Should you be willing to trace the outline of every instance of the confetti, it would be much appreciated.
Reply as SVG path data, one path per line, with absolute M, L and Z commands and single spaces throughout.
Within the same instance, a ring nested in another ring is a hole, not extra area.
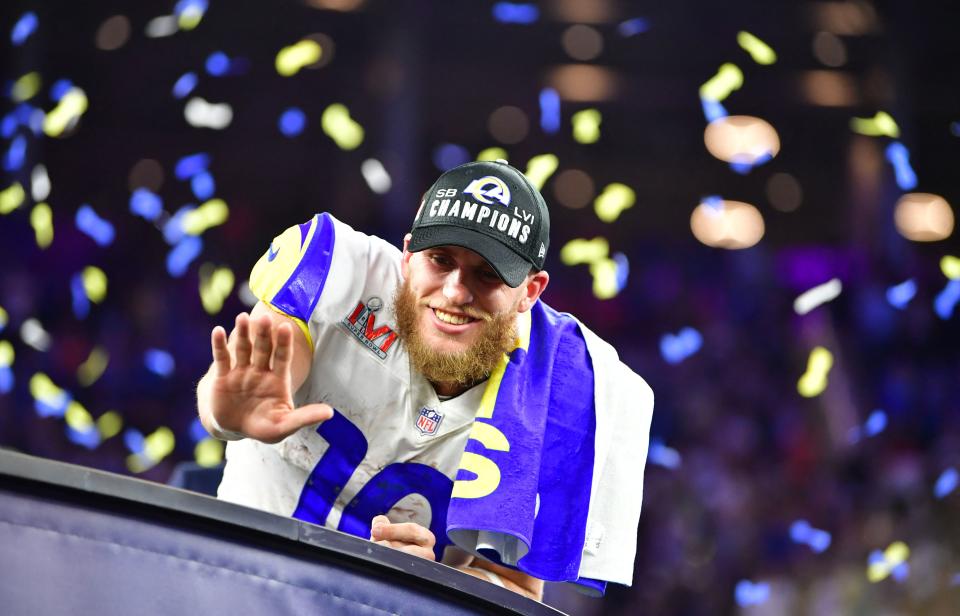
M 50 349 L 51 339 L 49 334 L 37 319 L 33 318 L 28 318 L 21 324 L 20 335 L 25 344 L 41 352 L 45 352 Z
M 148 38 L 158 38 L 170 36 L 174 34 L 178 31 L 178 27 L 177 18 L 171 14 L 154 18 L 149 21 L 145 28 L 145 33 Z
M 528 24 L 535 23 L 539 18 L 539 9 L 535 4 L 504 2 L 498 2 L 493 5 L 492 11 L 493 17 L 496 21 L 503 23 L 520 24 Z
M 861 438 L 867 438 L 875 436 L 885 430 L 887 426 L 888 420 L 886 413 L 882 409 L 877 409 L 872 412 L 862 427 L 858 426 L 851 428 L 848 434 L 848 441 L 852 444 L 858 443 Z
M 901 283 L 890 287 L 886 291 L 886 299 L 890 305 L 898 309 L 903 310 L 916 294 L 917 290 L 917 285 L 913 279 L 909 279 Z
M 364 129 L 350 117 L 349 110 L 342 104 L 336 103 L 328 106 L 324 111 L 321 118 L 321 128 L 342 150 L 355 150 L 364 140 Z
M 719 69 L 717 74 L 701 86 L 699 93 L 701 99 L 706 100 L 720 102 L 724 100 L 735 90 L 739 89 L 743 83 L 743 76 L 742 72 L 737 65 L 730 63 L 724 63 Z
M 941 473 L 936 482 L 934 488 L 934 494 L 937 499 L 942 499 L 954 491 L 960 481 L 960 475 L 956 469 L 951 467 L 946 469 Z
M 571 119 L 573 126 L 573 137 L 578 143 L 585 144 L 592 144 L 599 140 L 600 134 L 600 126 L 602 119 L 601 113 L 596 109 L 593 108 L 580 111 L 574 114 Z
M 82 272 L 82 278 L 84 290 L 88 298 L 95 303 L 102 303 L 106 296 L 108 280 L 105 273 L 100 268 L 93 266 L 87 266 Z
M 64 79 L 59 79 L 53 83 L 50 89 L 50 98 L 55 102 L 59 102 L 75 87 L 71 80 L 63 78 Z
M 163 225 L 162 230 L 165 241 L 172 246 L 178 244 L 186 235 L 183 224 L 185 217 L 196 209 L 195 205 L 189 204 L 182 207 L 173 214 Z
M 896 181 L 899 188 L 906 191 L 914 189 L 917 185 L 917 177 L 909 162 L 909 153 L 906 147 L 901 143 L 896 141 L 889 144 L 885 151 L 886 158 L 894 168 Z
M 476 159 L 478 161 L 494 161 L 499 159 L 506 160 L 508 159 L 508 154 L 503 148 L 497 147 L 490 147 L 479 152 Z
M 21 206 L 26 196 L 23 186 L 19 183 L 15 182 L 8 187 L 0 192 L 0 214 L 8 214 Z
M 457 144 L 446 143 L 438 145 L 434 150 L 432 160 L 435 167 L 442 171 L 446 171 L 469 161 L 469 154 L 466 148 Z
M 197 153 L 183 157 L 177 161 L 174 170 L 175 177 L 180 180 L 186 180 L 191 178 L 195 175 L 208 169 L 210 162 L 210 158 L 209 154 L 203 153 Z
M 292 107 L 285 110 L 281 115 L 278 122 L 278 126 L 281 133 L 288 137 L 294 137 L 302 133 L 306 124 L 306 117 L 303 111 L 296 107 Z
M 701 97 L 701 103 L 704 115 L 708 123 L 709 123 L 722 118 L 728 117 L 728 113 L 721 103 L 717 101 L 704 98 Z
M 762 582 L 755 583 L 749 580 L 744 579 L 739 581 L 735 588 L 735 599 L 738 605 L 742 607 L 747 607 L 764 603 L 769 599 L 770 591 L 770 587 L 768 583 Z
M 202 252 L 203 244 L 201 238 L 194 236 L 185 236 L 176 243 L 176 244 L 167 255 L 166 264 L 167 269 L 171 276 L 176 277 L 182 276 L 186 271 L 192 261 Z
M 3 167 L 5 171 L 10 172 L 18 171 L 22 166 L 24 162 L 26 154 L 26 140 L 23 135 L 18 135 L 11 143 L 6 153 L 3 158 Z
M 86 430 L 94 425 L 93 418 L 84 406 L 75 400 L 71 400 L 68 404 L 64 415 L 64 419 L 69 426 L 75 430 L 82 431 Z
M 208 7 L 208 0 L 178 0 L 174 8 L 174 15 L 179 28 L 186 31 L 192 30 L 198 26 L 202 19 Z
M 202 467 L 207 468 L 217 467 L 223 460 L 224 452 L 224 443 L 217 439 L 211 437 L 207 437 L 197 443 L 194 449 L 194 457 L 197 464 Z
M 376 159 L 366 159 L 361 165 L 361 172 L 371 191 L 377 194 L 384 194 L 389 192 L 392 184 L 390 176 L 381 162 Z
M 936 313 L 941 319 L 946 320 L 950 318 L 957 303 L 960 298 L 960 279 L 951 279 L 941 292 L 936 295 L 934 302 L 934 309 Z
M 691 327 L 684 327 L 677 334 L 667 333 L 660 337 L 660 349 L 661 355 L 666 362 L 672 365 L 678 364 L 689 357 L 693 355 L 702 347 L 703 339 L 701 334 L 695 329 Z
M 227 267 L 216 268 L 211 264 L 207 263 L 200 267 L 200 293 L 202 306 L 208 314 L 213 315 L 219 313 L 225 300 L 232 292 L 235 280 L 233 272 Z
M 144 361 L 145 365 L 150 372 L 162 377 L 168 377 L 173 374 L 175 367 L 175 362 L 173 356 L 168 352 L 158 349 L 148 349 L 144 354 Z
M 44 373 L 34 373 L 29 382 L 29 390 L 35 402 L 35 410 L 40 417 L 63 416 L 72 398 L 66 391 L 54 384 L 50 378 Z
M 895 578 L 900 581 L 910 572 L 907 563 L 910 553 L 909 547 L 902 541 L 893 542 L 885 551 L 875 550 L 869 554 L 867 574 L 868 580 L 873 583 L 881 581 L 893 573 Z
M 9 321 L 9 316 L 7 312 L 4 308 L 0 307 L 0 333 L 4 330 Z
M 174 449 L 175 445 L 175 438 L 173 433 L 168 427 L 160 427 L 144 439 L 144 452 L 149 459 L 158 462 L 171 453 Z
M 667 446 L 660 439 L 651 439 L 649 444 L 648 455 L 648 460 L 653 464 L 675 470 L 681 466 L 682 460 L 679 452 Z
M 186 234 L 196 236 L 201 234 L 211 228 L 223 224 L 229 218 L 229 209 L 226 203 L 221 199 L 211 199 L 203 204 L 199 207 L 185 213 L 182 220 L 182 229 Z
M 109 355 L 102 347 L 96 346 L 91 351 L 88 357 L 77 369 L 77 380 L 80 385 L 84 387 L 88 387 L 94 383 L 101 377 L 108 365 L 109 361 Z
M 12 28 L 10 37 L 13 45 L 18 46 L 22 45 L 36 30 L 38 26 L 38 19 L 36 13 L 31 11 L 23 14 L 17 21 Z
M 524 174 L 531 184 L 541 191 L 546 182 L 558 168 L 559 160 L 556 155 L 548 153 L 534 156 L 529 160 Z
M 322 48 L 316 41 L 308 39 L 304 39 L 293 45 L 282 48 L 277 54 L 275 61 L 275 67 L 278 73 L 283 76 L 288 77 L 295 75 L 303 68 L 319 61 L 322 55 Z
M 54 231 L 51 208 L 45 203 L 39 203 L 31 210 L 30 217 L 30 223 L 34 231 L 37 245 L 42 249 L 49 247 L 53 240 L 54 235 Z
M 556 90 L 551 88 L 544 88 L 539 95 L 540 117 L 540 124 L 543 131 L 548 134 L 554 134 L 558 132 L 560 128 L 560 97 Z
M 621 183 L 611 183 L 604 188 L 600 195 L 597 196 L 594 202 L 595 213 L 602 222 L 613 223 L 624 210 L 631 208 L 635 204 L 636 196 L 633 189 Z
M 886 112 L 881 111 L 876 113 L 873 118 L 853 118 L 851 121 L 851 128 L 853 131 L 866 136 L 886 136 L 895 139 L 899 137 L 900 133 L 898 126 L 892 117 Z
M 123 420 L 119 413 L 115 411 L 108 411 L 97 419 L 96 424 L 102 440 L 106 440 L 120 433 L 123 426 Z
M 148 221 L 155 221 L 163 211 L 163 203 L 161 197 L 150 190 L 143 188 L 137 188 L 131 195 L 129 206 L 131 213 L 141 217 Z
M 230 59 L 224 52 L 216 51 L 209 55 L 205 62 L 205 70 L 212 76 L 222 76 L 228 73 L 230 66 Z
M 6 340 L 0 340 L 0 367 L 9 368 L 13 364 L 15 357 L 15 352 L 11 343 Z
M 88 426 L 81 430 L 76 429 L 68 425 L 66 429 L 67 438 L 72 442 L 91 450 L 96 448 L 101 442 L 99 433 L 94 425 Z
M 98 216 L 91 206 L 87 204 L 83 204 L 78 210 L 75 217 L 75 223 L 78 229 L 87 235 L 92 239 L 100 246 L 108 246 L 114 241 L 115 235 L 114 226 L 106 220 Z
M 566 265 L 574 265 L 594 262 L 607 257 L 609 253 L 609 245 L 607 240 L 601 237 L 598 237 L 591 240 L 581 239 L 577 239 L 571 240 L 564 245 L 560 253 L 560 260 Z
M 789 531 L 791 539 L 797 543 L 806 545 L 812 549 L 815 553 L 822 553 L 830 546 L 832 539 L 831 535 L 826 531 L 811 527 L 806 520 L 800 519 L 792 524 Z
M 842 283 L 838 278 L 834 278 L 827 282 L 812 288 L 803 293 L 795 299 L 793 306 L 795 313 L 799 315 L 805 315 L 817 307 L 838 297 L 842 291 Z
M 81 273 L 76 273 L 71 277 L 70 284 L 72 303 L 72 309 L 76 318 L 82 320 L 88 316 L 90 308 L 90 302 L 85 290 L 83 283 L 83 279 Z
M 620 35 L 626 38 L 649 31 L 650 25 L 648 20 L 639 17 L 626 20 L 618 24 L 617 30 Z
M 810 398 L 820 395 L 825 389 L 827 385 L 827 377 L 833 364 L 833 356 L 831 352 L 822 346 L 817 346 L 811 352 L 809 358 L 806 372 L 800 378 L 797 385 L 797 389 L 801 396 Z
M 34 97 L 40 89 L 42 85 L 42 80 L 40 74 L 36 72 L 31 72 L 21 76 L 13 84 L 10 96 L 14 102 L 24 102 Z
M 217 130 L 226 128 L 232 122 L 233 114 L 231 106 L 226 103 L 211 103 L 200 97 L 193 97 L 186 104 L 184 110 L 185 119 L 191 126 L 199 128 L 208 128 Z
M 593 286 L 592 288 L 594 296 L 599 299 L 609 299 L 616 296 L 621 288 L 618 287 L 617 264 L 613 259 L 607 258 L 603 258 L 590 263 L 590 272 L 593 278 Z
M 76 123 L 88 107 L 88 100 L 83 90 L 77 87 L 72 87 L 62 97 L 55 108 L 44 117 L 42 129 L 45 134 L 50 137 L 61 137 L 65 131 Z
M 187 72 L 180 77 L 175 83 L 172 90 L 173 96 L 177 99 L 182 99 L 189 95 L 195 88 L 198 82 L 198 78 L 195 72 Z
M 207 171 L 203 171 L 191 177 L 190 181 L 191 189 L 195 197 L 200 200 L 206 200 L 212 197 L 216 188 L 215 182 L 213 176 Z
M 740 31 L 737 35 L 737 42 L 752 58 L 757 63 L 763 65 L 769 65 L 775 63 L 777 59 L 776 53 L 768 45 L 758 38 L 750 33 L 745 31 Z
M 945 277 L 951 280 L 956 280 L 960 279 L 960 258 L 950 255 L 946 255 L 940 259 L 940 267 L 942 272 Z
M 617 286 L 617 292 L 622 291 L 626 286 L 630 270 L 629 261 L 626 255 L 621 252 L 613 254 L 613 259 L 617 267 L 617 278 L 616 282 Z
M 46 200 L 50 193 L 51 189 L 51 183 L 45 166 L 41 164 L 37 164 L 31 172 L 31 195 L 34 201 L 38 203 Z

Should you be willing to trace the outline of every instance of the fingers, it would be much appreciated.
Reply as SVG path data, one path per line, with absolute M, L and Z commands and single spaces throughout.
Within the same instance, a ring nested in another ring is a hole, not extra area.
M 249 316 L 245 313 L 240 313 L 236 319 L 234 332 L 237 334 L 236 345 L 236 367 L 246 367 L 250 362 L 251 352 L 252 348 L 250 340 L 249 321 Z
M 277 427 L 277 431 L 285 437 L 306 426 L 320 423 L 332 418 L 334 410 L 331 406 L 326 404 L 316 403 L 299 407 L 284 413 Z
M 385 524 L 375 524 L 372 528 L 371 532 L 373 539 L 417 545 L 426 548 L 432 548 L 435 544 L 435 537 L 429 529 L 414 523 L 404 523 L 392 524 L 389 523 Z
M 252 354 L 251 363 L 255 368 L 263 370 L 269 370 L 271 357 L 273 349 L 272 339 L 271 322 L 269 317 L 264 315 L 254 321 L 253 325 L 254 335 L 253 349 Z
M 218 326 L 213 329 L 211 336 L 211 342 L 214 365 L 215 375 L 219 377 L 224 376 L 230 371 L 230 355 L 227 346 L 227 340 L 226 333 L 223 327 Z
M 408 544 L 396 541 L 380 540 L 378 541 L 374 541 L 374 543 L 402 551 L 415 556 L 429 560 L 435 560 L 435 555 L 431 547 L 429 548 L 417 545 Z
M 277 340 L 274 352 L 273 371 L 280 376 L 286 376 L 289 372 L 291 363 L 293 334 L 292 329 L 289 324 L 283 323 L 277 328 Z

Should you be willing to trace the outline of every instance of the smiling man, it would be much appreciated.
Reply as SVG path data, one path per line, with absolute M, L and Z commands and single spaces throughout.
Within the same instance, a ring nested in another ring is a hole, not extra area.
M 553 311 L 537 300 L 550 282 L 544 264 L 549 243 L 549 214 L 542 196 L 517 169 L 501 161 L 468 163 L 444 173 L 426 193 L 401 251 L 323 214 L 278 236 L 253 270 L 249 284 L 260 301 L 249 314 L 239 314 L 230 336 L 219 326 L 212 331 L 213 364 L 198 386 L 198 410 L 204 426 L 215 436 L 230 441 L 219 498 L 339 529 L 424 558 L 436 559 L 536 599 L 542 598 L 543 580 L 568 581 L 599 592 L 606 580 L 630 584 L 652 398 L 649 387 L 618 360 L 614 351 L 573 318 Z

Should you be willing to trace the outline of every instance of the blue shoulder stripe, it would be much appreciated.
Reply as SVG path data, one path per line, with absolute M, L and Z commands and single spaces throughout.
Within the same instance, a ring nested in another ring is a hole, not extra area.
M 320 298 L 330 270 L 335 242 L 335 234 L 334 223 L 329 214 L 324 213 L 316 216 L 316 228 L 311 241 L 304 251 L 295 270 L 281 290 L 272 298 L 271 303 L 277 309 L 306 323 L 308 322 Z M 301 225 L 302 239 L 304 236 L 304 225 Z

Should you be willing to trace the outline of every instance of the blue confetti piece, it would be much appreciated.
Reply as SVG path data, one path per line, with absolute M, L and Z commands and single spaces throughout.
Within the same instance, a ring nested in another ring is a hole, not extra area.
M 805 543 L 812 529 L 807 521 L 802 519 L 798 519 L 792 524 L 789 531 L 790 536 L 793 541 L 799 543 Z
M 176 163 L 174 171 L 176 177 L 180 180 L 186 180 L 198 173 L 207 169 L 210 163 L 210 156 L 204 152 L 183 157 Z
M 627 20 L 620 23 L 617 28 L 619 34 L 624 37 L 629 37 L 646 32 L 650 29 L 650 24 L 647 19 L 638 17 Z
M 31 11 L 23 14 L 14 25 L 11 31 L 11 41 L 14 46 L 20 46 L 36 31 L 39 22 L 36 14 Z
M 178 18 L 187 11 L 192 9 L 192 10 L 201 15 L 205 14 L 208 7 L 208 3 L 207 0 L 178 0 L 174 8 L 174 13 Z
M 669 333 L 662 335 L 660 342 L 660 349 L 662 357 L 669 363 L 675 365 L 694 354 L 701 348 L 703 340 L 701 334 L 695 329 L 691 327 L 684 327 L 676 335 Z
M 230 67 L 230 60 L 225 53 L 218 51 L 211 54 L 207 59 L 205 63 L 205 68 L 208 73 L 213 76 L 222 76 L 228 72 Z
M 628 281 L 630 269 L 628 257 L 624 253 L 620 252 L 614 254 L 612 258 L 616 264 L 616 290 L 618 293 L 624 289 Z
M 952 122 L 950 126 L 951 133 L 955 136 L 960 137 L 960 122 Z
M 941 499 L 945 497 L 955 490 L 960 480 L 960 475 L 956 469 L 952 467 L 943 471 L 936 481 L 934 488 L 934 494 L 937 499 Z
M 202 240 L 196 236 L 184 236 L 171 250 L 167 255 L 166 264 L 167 269 L 171 276 L 176 277 L 182 276 L 188 268 L 191 262 L 199 256 L 202 251 L 203 245 Z
M 291 107 L 284 111 L 281 115 L 278 121 L 278 126 L 281 133 L 288 137 L 294 137 L 302 133 L 306 124 L 306 117 L 303 111 L 296 107 Z
M 702 203 L 706 205 L 710 209 L 717 213 L 722 213 L 723 209 L 724 209 L 722 196 L 714 195 L 710 195 L 702 199 Z
M 19 124 L 14 112 L 10 112 L 3 117 L 2 121 L 0 121 L 0 135 L 5 139 L 9 139 L 15 132 Z
M 50 98 L 55 102 L 59 102 L 74 85 L 72 81 L 66 78 L 62 78 L 53 83 L 50 90 Z
M 93 209 L 87 204 L 83 204 L 78 210 L 76 214 L 75 221 L 77 228 L 93 239 L 99 246 L 108 246 L 113 242 L 115 235 L 115 231 L 113 225 L 109 222 L 99 217 Z
M 70 283 L 70 287 L 72 299 L 72 307 L 74 315 L 78 320 L 82 320 L 88 316 L 90 308 L 90 302 L 86 292 L 81 273 L 76 273 L 71 278 Z
M 816 553 L 822 553 L 830 546 L 832 539 L 830 533 L 822 530 L 812 529 L 807 539 L 808 546 Z
M 561 124 L 560 107 L 560 97 L 556 90 L 551 88 L 544 88 L 539 95 L 539 101 L 541 117 L 540 122 L 542 130 L 548 134 L 554 134 L 558 132 Z
M 27 143 L 23 135 L 18 135 L 11 143 L 4 157 L 3 166 L 5 171 L 9 172 L 13 172 L 22 168 L 25 159 Z
M 886 298 L 888 303 L 892 306 L 898 309 L 903 310 L 906 306 L 914 297 L 917 291 L 917 285 L 913 279 L 908 279 L 902 283 L 889 287 L 886 292 Z
M 143 453 L 145 446 L 145 437 L 141 432 L 133 428 L 128 428 L 123 435 L 123 441 L 126 447 L 131 453 L 138 454 Z
M 64 417 L 66 409 L 72 399 L 70 395 L 66 392 L 62 392 L 59 396 L 51 399 L 34 399 L 34 406 L 36 413 L 41 417 Z
M 891 575 L 897 582 L 901 582 L 905 580 L 909 575 L 910 571 L 910 567 L 908 562 L 905 561 L 898 564 L 891 569 Z
M 192 204 L 187 204 L 175 212 L 173 216 L 169 218 L 163 227 L 163 233 L 165 241 L 172 246 L 177 244 L 186 235 L 183 225 L 183 219 L 188 213 L 193 211 L 197 208 Z
M 204 201 L 211 198 L 215 191 L 215 184 L 213 176 L 207 171 L 203 171 L 191 177 L 191 189 L 193 193 L 199 200 Z
M 701 98 L 701 102 L 704 115 L 707 121 L 710 122 L 728 116 L 728 114 L 724 106 L 718 101 Z
M 502 23 L 529 24 L 536 22 L 539 17 L 539 8 L 532 4 L 505 2 L 497 2 L 493 7 L 493 15 L 494 19 Z
M 159 217 L 163 210 L 163 205 L 162 200 L 158 195 L 147 189 L 143 188 L 137 188 L 131 195 L 129 206 L 132 213 L 149 221 L 154 221 Z
M 648 458 L 651 463 L 671 469 L 676 469 L 680 467 L 682 463 L 681 455 L 674 449 L 668 447 L 658 439 L 651 439 L 648 451 Z
M 189 428 L 189 436 L 192 442 L 196 443 L 210 436 L 200 421 L 199 417 L 195 417 L 192 422 Z
M 470 157 L 469 152 L 461 145 L 445 143 L 440 145 L 434 150 L 433 157 L 433 163 L 440 171 L 445 171 L 469 161 Z
M 885 152 L 886 158 L 894 168 L 896 180 L 899 187 L 903 190 L 911 190 L 917 186 L 917 177 L 909 162 L 909 153 L 906 147 L 900 142 L 894 141 L 888 145 Z
M 868 559 L 868 566 L 887 562 L 886 561 L 886 558 L 882 550 L 874 550 L 869 554 Z
M 169 377 L 173 372 L 175 368 L 175 362 L 173 356 L 168 352 L 158 349 L 148 349 L 144 355 L 144 362 L 148 370 L 162 377 Z
M 33 108 L 26 124 L 35 136 L 41 136 L 43 129 L 45 114 L 41 109 Z
M 768 583 L 754 583 L 748 580 L 740 580 L 735 587 L 735 598 L 738 606 L 745 607 L 762 604 L 768 600 L 770 592 L 770 588 Z
M 182 99 L 189 95 L 195 88 L 198 82 L 198 78 L 195 72 L 187 72 L 180 77 L 175 83 L 172 90 L 173 96 L 177 99 Z
M 946 320 L 950 318 L 957 303 L 960 298 L 960 279 L 955 280 L 950 280 L 942 291 L 936 297 L 934 301 L 934 309 L 936 313 L 941 319 Z
M 100 435 L 95 425 L 91 425 L 85 430 L 77 430 L 68 425 L 66 428 L 67 439 L 74 443 L 82 446 L 90 450 L 95 449 L 101 442 Z
M 0 394 L 4 394 L 8 393 L 12 390 L 15 381 L 13 372 L 10 366 L 0 366 Z

